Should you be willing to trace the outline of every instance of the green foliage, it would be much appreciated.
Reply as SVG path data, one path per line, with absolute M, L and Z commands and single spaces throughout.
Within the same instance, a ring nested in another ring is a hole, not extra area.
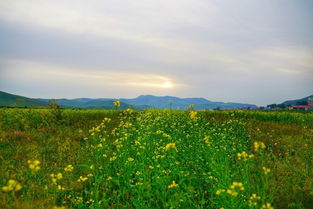
M 122 111 L 106 110 L 77 110 L 61 109 L 52 102 L 49 109 L 36 110 L 30 109 L 0 109 L 0 189 L 0 208 L 95 208 L 235 208 L 310 208 L 313 202 L 312 167 L 313 151 L 313 114 L 296 112 L 228 111 L 190 111 L 158 110 L 140 111 L 126 110 Z M 19 183 L 12 184 L 11 179 Z

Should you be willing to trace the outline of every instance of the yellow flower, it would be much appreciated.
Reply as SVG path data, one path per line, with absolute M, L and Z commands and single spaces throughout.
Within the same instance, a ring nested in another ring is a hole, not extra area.
M 68 165 L 68 166 L 64 168 L 64 171 L 68 172 L 72 172 L 74 168 L 72 165 Z
M 271 205 L 270 203 L 265 203 L 267 204 L 263 204 L 261 208 L 262 209 L 274 209 Z
M 235 197 L 238 196 L 238 192 L 240 191 L 244 191 L 245 189 L 242 183 L 240 182 L 233 182 L 231 186 L 226 191 L 226 193 L 231 195 Z M 225 190 L 221 189 L 222 190 L 219 190 L 215 193 L 218 195 L 219 195 L 223 192 L 225 192 Z
M 225 192 L 225 189 L 220 189 L 216 191 L 216 195 L 220 195 L 221 193 Z
M 197 118 L 197 112 L 195 111 L 190 111 L 190 114 L 189 115 L 192 120 L 196 120 Z
M 66 207 L 64 206 L 54 206 L 53 209 L 66 209 Z
M 2 190 L 5 192 L 15 191 L 19 191 L 22 187 L 20 183 L 15 180 L 11 179 L 7 182 L 7 185 L 2 187 Z
M 210 138 L 210 136 L 205 136 L 203 140 L 204 140 L 204 141 L 209 147 L 211 145 Z
M 260 196 L 256 196 L 258 195 L 254 193 L 254 194 L 251 195 L 248 201 L 249 206 L 251 206 L 252 207 L 257 205 L 258 200 L 262 199 L 261 198 Z
M 249 155 L 244 151 L 242 153 L 238 153 L 237 156 L 238 160 L 246 160 L 247 159 Z
M 170 189 L 180 186 L 177 184 L 175 184 L 177 183 L 173 180 L 171 184 L 169 185 L 168 186 L 169 190 Z
M 271 170 L 269 168 L 263 167 L 262 170 L 263 168 L 263 172 L 266 176 L 269 172 L 270 173 Z
M 134 158 L 129 157 L 127 160 L 129 162 L 135 161 L 134 160 Z
M 165 146 L 165 150 L 168 150 L 173 149 L 177 151 L 177 148 L 175 143 L 170 143 Z
M 120 105 L 120 101 L 117 100 L 113 102 L 113 104 L 116 108 L 120 107 L 121 103 Z
M 87 180 L 89 178 L 87 177 L 80 176 L 80 178 L 76 181 L 79 182 L 83 182 Z
M 115 156 L 113 156 L 108 159 L 111 161 L 117 160 L 115 159 L 118 157 Z
M 58 185 L 58 190 L 64 191 L 66 189 L 60 185 Z
M 29 160 L 27 161 L 29 168 L 33 171 L 37 171 L 41 169 L 40 166 L 40 161 L 38 160 Z
M 57 175 L 56 173 L 56 178 L 59 180 L 63 178 L 63 177 L 62 173 L 58 173 Z
M 255 142 L 254 143 L 254 151 L 257 152 L 260 150 L 258 149 L 265 149 L 266 147 L 264 143 L 262 142 L 257 141 Z

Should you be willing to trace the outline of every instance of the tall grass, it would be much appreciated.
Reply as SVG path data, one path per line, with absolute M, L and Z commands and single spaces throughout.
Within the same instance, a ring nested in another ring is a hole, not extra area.
M 0 185 L 2 189 L 0 199 L 0 208 L 159 208 L 263 208 L 310 208 L 313 202 L 312 165 L 313 132 L 310 127 L 313 122 L 310 114 L 281 112 L 207 111 L 203 112 L 189 111 L 182 112 L 171 110 L 124 111 L 84 110 L 43 110 L 0 109 L 0 116 Z

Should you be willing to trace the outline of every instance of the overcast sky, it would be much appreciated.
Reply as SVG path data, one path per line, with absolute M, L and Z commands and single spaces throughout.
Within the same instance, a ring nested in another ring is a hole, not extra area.
M 124 97 L 131 98 L 143 94 L 166 95 L 185 97 L 202 97 L 215 101 L 253 103 L 259 105 L 264 105 L 307 96 L 313 94 L 313 0 L 126 0 L 0 0 L 0 90 L 29 97 L 53 98 L 102 97 L 120 98 Z

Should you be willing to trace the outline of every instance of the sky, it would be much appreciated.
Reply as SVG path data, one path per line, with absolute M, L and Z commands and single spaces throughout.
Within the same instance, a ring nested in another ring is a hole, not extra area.
M 313 1 L 305 0 L 150 0 L 0 0 L 0 90 L 33 98 L 76 98 L 80 97 L 99 98 L 133 98 L 143 94 L 164 95 L 183 97 L 203 97 L 213 101 L 238 102 L 265 105 L 313 95 Z

